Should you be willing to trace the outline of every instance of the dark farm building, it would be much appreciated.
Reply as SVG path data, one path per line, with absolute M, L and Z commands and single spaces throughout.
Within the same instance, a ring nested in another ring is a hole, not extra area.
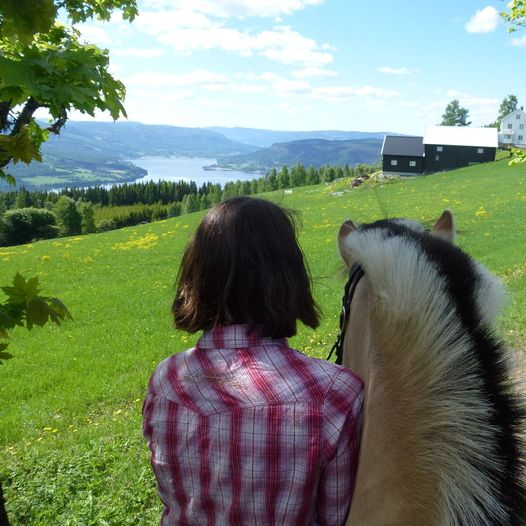
M 494 128 L 481 128 L 442 126 L 432 126 L 427 128 L 424 136 L 425 158 L 425 170 L 431 172 L 453 169 L 479 163 L 494 161 L 498 142 L 498 130 Z
M 409 175 L 420 174 L 424 172 L 424 152 L 423 137 L 411 136 L 399 136 L 385 135 L 381 151 L 382 159 L 382 168 L 384 172 L 392 172 L 400 174 L 407 174 Z
M 431 126 L 426 129 L 424 137 L 396 136 L 386 136 L 382 147 L 383 171 L 405 175 L 417 174 L 449 170 L 473 164 L 494 161 L 498 142 L 498 133 L 496 128 L 483 128 L 436 126 Z

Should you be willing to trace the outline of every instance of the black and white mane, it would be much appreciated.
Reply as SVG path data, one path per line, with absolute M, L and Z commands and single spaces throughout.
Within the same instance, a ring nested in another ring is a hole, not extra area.
M 407 220 L 382 220 L 356 228 L 351 222 L 345 222 L 340 231 L 340 251 L 347 265 L 358 261 L 364 269 L 367 286 L 372 355 L 369 359 L 372 382 L 369 405 L 365 409 L 365 423 L 362 447 L 364 458 L 358 474 L 355 497 L 359 502 L 374 498 L 374 482 L 361 492 L 359 484 L 365 487 L 367 456 L 392 455 L 380 477 L 390 478 L 393 486 L 401 484 L 403 479 L 426 480 L 433 495 L 424 495 L 420 508 L 436 507 L 428 512 L 434 525 L 453 526 L 516 526 L 525 524 L 526 501 L 524 492 L 523 435 L 525 417 L 523 400 L 511 379 L 508 352 L 493 328 L 504 297 L 504 290 L 500 281 L 451 242 L 454 232 L 442 230 L 438 222 L 434 233 L 426 233 L 421 225 Z M 353 502 L 349 524 L 359 516 L 357 509 L 366 504 Z M 375 440 L 374 433 L 393 434 L 382 443 Z M 369 441 L 382 451 L 367 451 Z M 406 524 L 418 524 L 418 519 L 408 519 Z M 395 473 L 398 460 L 403 474 Z M 393 518 L 388 524 L 405 524 Z M 402 491 L 393 501 L 405 498 Z M 357 349 L 347 349 L 347 353 L 356 353 Z

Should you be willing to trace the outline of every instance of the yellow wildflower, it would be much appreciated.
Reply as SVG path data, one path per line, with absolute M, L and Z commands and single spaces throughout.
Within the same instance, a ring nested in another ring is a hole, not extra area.
M 478 217 L 489 217 L 490 214 L 481 206 L 475 213 L 475 216 Z

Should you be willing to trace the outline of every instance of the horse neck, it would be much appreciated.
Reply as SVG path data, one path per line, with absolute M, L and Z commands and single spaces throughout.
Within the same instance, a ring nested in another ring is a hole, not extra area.
M 371 366 L 371 361 L 374 354 L 372 347 L 372 343 L 370 321 L 369 313 L 370 309 L 370 292 L 368 282 L 364 277 L 356 286 L 351 305 L 350 314 L 345 333 L 343 360 L 343 366 L 350 368 L 360 376 L 364 382 L 367 390 L 368 382 L 370 376 L 374 370 Z
M 408 424 L 404 410 L 413 411 L 402 393 L 398 406 L 393 397 L 397 386 L 387 380 L 389 373 L 381 356 L 386 348 L 376 351 L 375 322 L 371 317 L 371 292 L 367 278 L 363 278 L 356 287 L 345 337 L 343 365 L 352 369 L 363 379 L 365 386 L 362 435 L 359 463 L 352 506 L 347 524 L 366 526 L 417 526 L 438 524 L 436 505 L 433 501 L 436 491 L 437 479 L 430 480 L 429 474 L 414 470 L 415 443 L 408 438 Z

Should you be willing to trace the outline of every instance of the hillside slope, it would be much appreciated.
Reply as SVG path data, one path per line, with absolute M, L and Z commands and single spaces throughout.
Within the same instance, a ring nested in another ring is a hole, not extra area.
M 349 131 L 334 130 L 302 131 L 289 131 L 269 130 L 252 128 L 234 127 L 230 128 L 217 126 L 219 127 L 208 127 L 207 129 L 219 133 L 233 141 L 256 146 L 260 148 L 267 148 L 276 143 L 287 142 L 309 139 L 342 140 L 377 139 L 383 140 L 386 132 L 371 132 Z
M 308 139 L 274 144 L 270 147 L 247 154 L 225 157 L 218 160 L 218 164 L 223 167 L 246 170 L 267 170 L 273 167 L 288 166 L 296 164 L 318 167 L 328 164 L 343 166 L 347 164 L 353 166 L 361 163 L 372 164 L 380 160 L 382 139 L 373 139 L 342 140 Z
M 3 284 L 18 271 L 27 276 L 39 275 L 44 293 L 58 296 L 66 303 L 75 319 L 57 327 L 34 328 L 31 332 L 14 330 L 9 350 L 16 357 L 0 366 L 0 477 L 5 490 L 12 523 L 33 526 L 61 524 L 108 524 L 122 526 L 145 526 L 158 523 L 161 509 L 148 461 L 148 452 L 141 435 L 141 404 L 151 372 L 160 359 L 193 346 L 198 336 L 173 330 L 170 308 L 174 293 L 173 284 L 186 242 L 205 212 L 200 212 L 158 222 L 106 233 L 50 240 L 21 246 L 0 248 Z M 504 338 L 518 348 L 526 348 L 526 282 L 524 210 L 526 203 L 526 167 L 509 167 L 505 160 L 432 175 L 404 179 L 351 189 L 347 180 L 277 192 L 263 196 L 300 213 L 299 239 L 313 276 L 314 294 L 324 314 L 321 326 L 315 331 L 300 325 L 291 345 L 314 357 L 325 358 L 337 335 L 344 279 L 336 249 L 338 227 L 347 217 L 358 223 L 389 217 L 408 217 L 430 225 L 446 207 L 454 210 L 458 231 L 457 243 L 503 279 L 511 296 L 499 326 Z
M 34 162 L 30 165 L 19 164 L 9 169 L 21 184 L 29 188 L 43 184 L 65 186 L 88 185 L 135 180 L 145 175 L 146 171 L 126 161 L 145 156 L 159 156 L 178 155 L 192 157 L 216 157 L 220 155 L 237 154 L 254 151 L 255 147 L 233 141 L 216 132 L 199 128 L 188 128 L 163 125 L 148 125 L 135 122 L 125 122 L 69 121 L 59 136 L 53 135 L 42 147 L 43 163 Z M 0 188 L 8 187 L 0 182 Z

